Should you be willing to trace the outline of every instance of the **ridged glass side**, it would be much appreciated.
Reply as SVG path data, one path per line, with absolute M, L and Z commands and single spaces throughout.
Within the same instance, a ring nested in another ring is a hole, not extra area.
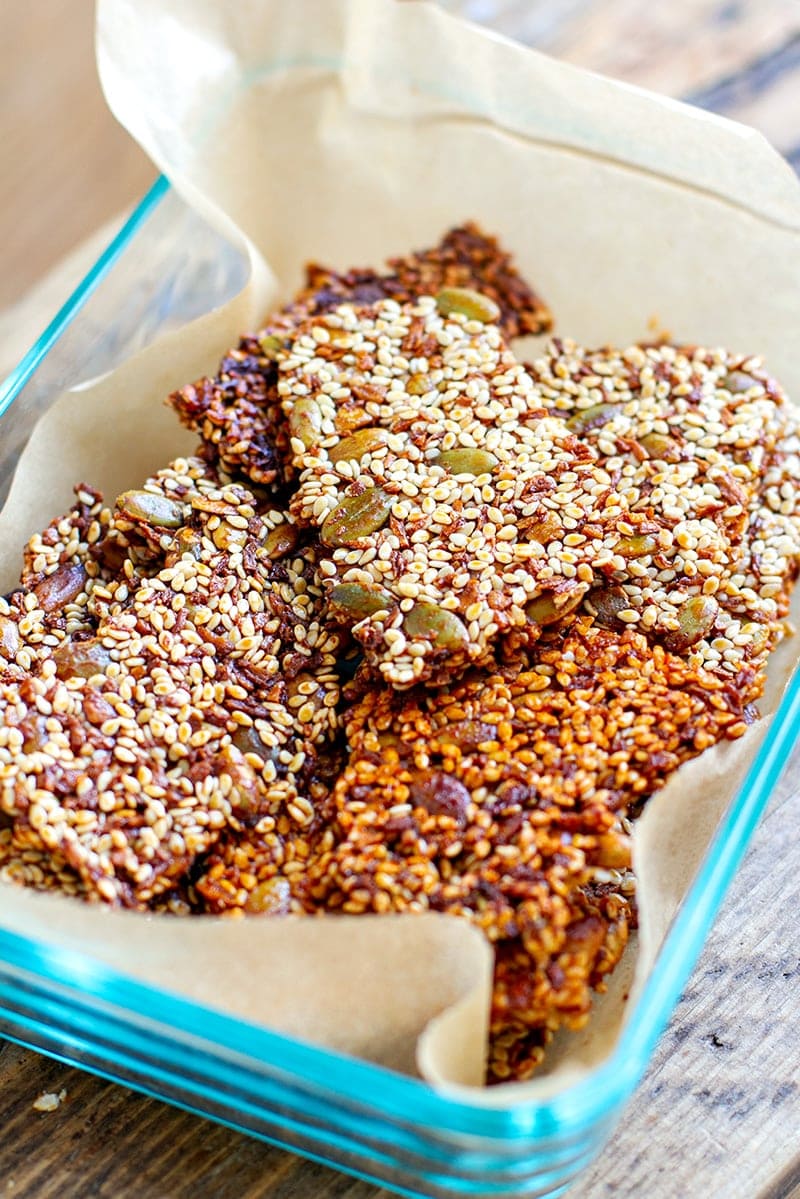
M 245 285 L 248 265 L 238 253 L 172 192 L 163 176 L 153 185 L 76 289 L 11 374 L 0 385 L 0 505 L 5 501 L 14 465 L 37 419 L 64 390 L 102 375 L 158 337 L 230 299 Z

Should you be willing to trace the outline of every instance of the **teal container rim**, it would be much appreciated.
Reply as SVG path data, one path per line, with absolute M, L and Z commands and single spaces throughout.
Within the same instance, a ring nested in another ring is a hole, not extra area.
M 794 673 L 755 758 L 719 826 L 701 866 L 668 931 L 651 972 L 610 1058 L 584 1079 L 552 1097 L 496 1109 L 446 1095 L 413 1078 L 401 1076 L 379 1066 L 285 1036 L 132 979 L 84 955 L 0 929 L 0 963 L 75 990 L 100 1004 L 111 1004 L 118 1014 L 156 1023 L 166 1035 L 173 1034 L 177 1060 L 189 1050 L 189 1040 L 215 1046 L 218 1068 L 223 1072 L 225 1052 L 252 1066 L 266 1066 L 321 1092 L 351 1097 L 354 1103 L 368 1106 L 372 1117 L 386 1114 L 426 1128 L 435 1139 L 437 1132 L 516 1142 L 576 1133 L 613 1112 L 634 1090 L 695 964 L 729 884 L 800 732 L 800 667 Z M 131 244 L 137 232 L 172 189 L 167 179 L 159 176 L 61 309 L 0 387 L 0 417 L 9 408 L 101 282 Z

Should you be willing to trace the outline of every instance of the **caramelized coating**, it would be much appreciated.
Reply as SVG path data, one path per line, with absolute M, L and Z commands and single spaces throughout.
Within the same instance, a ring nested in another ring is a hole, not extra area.
M 531 1077 L 557 1029 L 580 1029 L 636 921 L 629 822 L 683 763 L 722 741 L 739 737 L 755 718 L 769 651 L 780 638 L 800 560 L 800 440 L 797 417 L 759 360 L 719 350 L 662 344 L 590 350 L 557 338 L 528 366 L 516 360 L 509 340 L 550 328 L 550 314 L 495 240 L 470 224 L 450 231 L 435 248 L 389 261 L 387 271 L 309 269 L 296 299 L 224 357 L 218 373 L 169 397 L 181 420 L 203 438 L 197 458 L 179 459 L 106 508 L 99 493 L 80 484 L 72 510 L 27 543 L 19 589 L 0 601 L 0 881 L 153 912 L 234 916 L 437 911 L 470 920 L 496 950 L 487 1080 L 494 1083 Z
M 258 516 L 249 491 L 207 478 L 202 462 L 179 460 L 139 491 L 126 493 L 117 500 L 118 530 L 161 550 L 164 564 L 154 573 L 140 579 L 133 557 L 125 557 L 120 577 L 93 587 L 96 625 L 56 639 L 43 634 L 39 659 L 29 673 L 10 672 L 0 691 L 0 808 L 13 820 L 17 846 L 59 854 L 87 885 L 108 901 L 139 907 L 172 888 L 228 828 L 267 834 L 281 819 L 306 823 L 307 794 L 315 778 L 317 748 L 324 748 L 335 734 L 338 678 L 334 667 L 339 640 L 318 625 L 313 549 L 275 563 L 267 551 L 282 514 Z M 26 615 L 40 624 L 46 614 L 35 608 Z
M 211 463 L 258 486 L 280 486 L 295 477 L 288 449 L 288 433 L 276 392 L 275 347 L 308 318 L 346 301 L 362 307 L 385 297 L 408 303 L 423 294 L 435 294 L 443 287 L 468 287 L 487 294 L 499 307 L 501 327 L 508 338 L 546 331 L 553 322 L 548 308 L 516 271 L 509 254 L 472 222 L 452 230 L 433 248 L 390 260 L 387 274 L 368 269 L 354 269 L 339 273 L 316 264 L 308 266 L 305 286 L 291 304 L 272 317 L 256 335 L 246 337 L 222 359 L 217 376 L 200 380 L 171 394 L 168 401 L 186 427 L 201 434 L 204 455 Z

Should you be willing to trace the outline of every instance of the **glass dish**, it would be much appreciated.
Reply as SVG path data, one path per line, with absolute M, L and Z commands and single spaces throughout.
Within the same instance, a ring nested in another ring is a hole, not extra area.
M 419 1081 L 278 1035 L 129 979 L 87 956 L 0 930 L 0 1035 L 405 1194 L 453 1199 L 558 1195 L 598 1152 L 645 1069 L 651 1053 L 696 960 L 724 894 L 800 729 L 800 674 L 796 674 L 743 785 L 732 803 L 666 938 L 648 983 L 630 1014 L 614 1057 L 581 1084 L 546 1102 L 526 1103 L 504 1110 L 486 1110 L 439 1095 Z M 245 265 L 236 252 L 185 206 L 162 179 L 156 183 L 33 348 L 0 389 L 0 497 L 4 499 L 13 465 L 36 419 L 63 389 L 105 372 L 159 334 L 230 298 L 243 285 Z

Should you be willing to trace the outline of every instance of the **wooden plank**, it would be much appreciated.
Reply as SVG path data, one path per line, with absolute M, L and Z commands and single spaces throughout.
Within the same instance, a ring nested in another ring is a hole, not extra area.
M 797 790 L 800 753 L 795 753 L 788 771 L 753 842 L 706 948 L 619 1130 L 599 1160 L 569 1195 L 579 1199 L 639 1199 L 644 1194 L 655 1197 L 718 1195 L 730 1199 L 753 1199 L 761 1195 L 782 1199 L 783 1191 L 800 1165 L 800 1072 L 796 1033 L 800 1003 L 800 846 L 793 834 L 800 821 L 800 794 Z
M 800 6 L 781 0 L 677 0 L 664 4 L 649 4 L 639 0 L 545 0 L 443 0 L 449 11 L 466 14 L 522 41 L 566 61 L 679 98 L 739 72 L 744 64 L 771 54 L 800 30 Z

